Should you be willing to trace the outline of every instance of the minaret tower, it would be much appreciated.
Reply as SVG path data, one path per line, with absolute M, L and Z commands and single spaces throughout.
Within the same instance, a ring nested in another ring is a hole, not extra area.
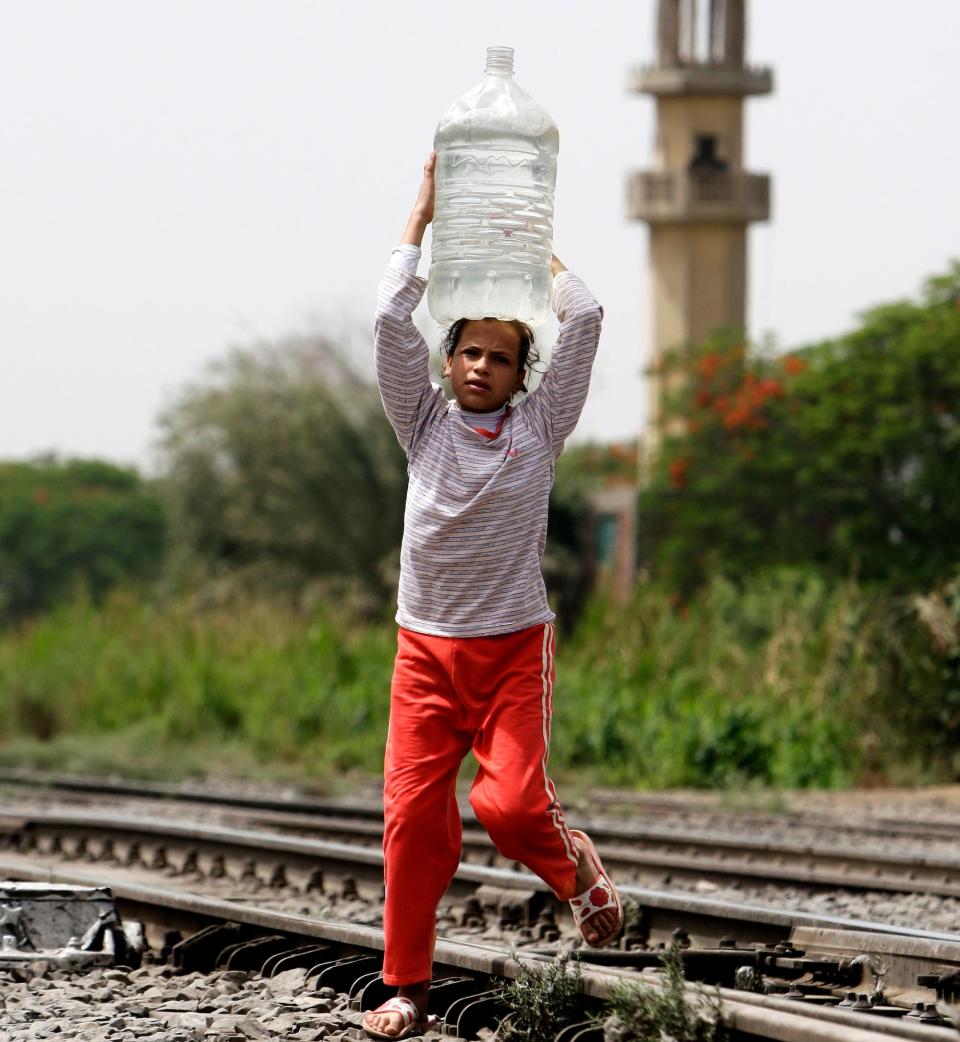
M 709 10 L 698 12 L 698 0 L 658 0 L 656 63 L 633 72 L 629 89 L 656 97 L 656 133 L 653 169 L 632 173 L 629 182 L 629 216 L 649 224 L 653 323 L 653 368 L 645 447 L 648 460 L 662 437 L 662 397 L 666 390 L 660 365 L 666 353 L 700 343 L 717 327 L 745 330 L 747 265 L 746 232 L 748 223 L 768 219 L 770 210 L 770 176 L 745 172 L 743 165 L 743 99 L 772 92 L 772 70 L 745 65 L 746 0 L 708 0 Z

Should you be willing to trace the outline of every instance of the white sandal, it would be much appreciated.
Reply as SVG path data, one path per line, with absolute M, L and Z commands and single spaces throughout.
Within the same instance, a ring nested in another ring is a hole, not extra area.
M 429 1017 L 424 1021 L 419 1021 L 419 1011 L 415 1003 L 409 998 L 398 996 L 389 999 L 376 1009 L 365 1013 L 363 1020 L 363 1029 L 369 1038 L 389 1040 L 405 1039 L 429 1029 L 437 1018 Z M 399 1032 L 395 1034 L 388 1034 L 368 1026 L 366 1021 L 371 1015 L 398 1013 L 403 1019 L 403 1023 Z
M 585 942 L 592 947 L 604 947 L 617 937 L 623 927 L 623 915 L 621 901 L 618 893 L 604 870 L 594 845 L 588 836 L 580 830 L 570 830 L 570 834 L 585 850 L 597 875 L 597 879 L 587 890 L 571 899 L 570 904 L 576 924 Z M 588 941 L 582 925 L 597 913 L 611 908 L 616 907 L 617 918 L 616 923 L 607 934 L 592 942 Z

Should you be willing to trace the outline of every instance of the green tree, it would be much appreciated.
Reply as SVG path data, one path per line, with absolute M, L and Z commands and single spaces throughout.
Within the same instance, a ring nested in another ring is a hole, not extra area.
M 45 610 L 79 590 L 97 599 L 117 584 L 151 578 L 160 567 L 165 545 L 165 527 L 162 503 L 154 487 L 142 479 L 136 470 L 97 460 L 60 460 L 51 458 L 25 462 L 0 463 L 0 619 L 12 620 Z
M 744 359 L 744 348 L 731 337 L 718 337 L 675 362 L 685 370 L 684 389 L 669 406 L 684 421 L 685 433 L 666 440 L 641 507 L 643 550 L 658 572 L 688 591 L 715 567 L 733 575 L 773 564 L 811 562 L 830 571 L 908 588 L 942 582 L 960 559 L 960 297 L 960 263 L 947 274 L 928 281 L 921 302 L 898 302 L 872 309 L 852 333 L 779 357 L 757 352 Z
M 235 349 L 211 367 L 202 383 L 186 388 L 159 420 L 172 520 L 174 571 L 197 577 L 225 577 L 227 581 L 302 598 L 352 595 L 354 605 L 380 612 L 396 581 L 406 478 L 404 456 L 384 416 L 376 389 L 331 342 L 319 337 L 292 337 L 275 344 L 261 343 Z
M 328 339 L 305 336 L 235 348 L 221 361 L 211 365 L 202 381 L 186 388 L 160 418 L 160 439 L 171 520 L 172 574 L 196 581 L 223 580 L 224 587 L 287 594 L 302 602 L 347 597 L 350 607 L 378 615 L 396 591 L 407 477 L 405 457 L 386 418 L 375 385 Z M 586 594 L 587 574 L 584 563 L 584 504 L 572 484 L 552 497 L 544 574 L 563 619 L 569 623 L 578 613 Z

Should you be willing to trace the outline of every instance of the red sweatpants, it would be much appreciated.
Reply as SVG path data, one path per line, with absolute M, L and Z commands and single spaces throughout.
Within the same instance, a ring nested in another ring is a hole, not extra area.
M 461 849 L 461 824 L 455 790 L 458 768 L 471 748 L 480 766 L 469 795 L 472 807 L 498 849 L 506 858 L 520 862 L 542 878 L 563 901 L 574 896 L 577 855 L 547 770 L 554 675 L 555 635 L 551 623 L 504 635 L 479 638 L 443 638 L 400 629 L 391 692 L 390 720 L 385 759 L 384 810 L 384 859 L 386 888 L 384 981 L 393 986 L 431 979 L 436 907 L 457 870 Z

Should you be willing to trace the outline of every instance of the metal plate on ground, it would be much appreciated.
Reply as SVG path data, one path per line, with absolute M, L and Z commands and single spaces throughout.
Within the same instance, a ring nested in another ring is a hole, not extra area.
M 134 929 L 130 938 L 125 934 L 109 888 L 33 882 L 0 882 L 0 968 L 23 968 L 41 962 L 63 969 L 83 969 L 114 964 L 121 955 L 129 965 L 133 956 L 140 957 L 130 939 L 138 933 Z

